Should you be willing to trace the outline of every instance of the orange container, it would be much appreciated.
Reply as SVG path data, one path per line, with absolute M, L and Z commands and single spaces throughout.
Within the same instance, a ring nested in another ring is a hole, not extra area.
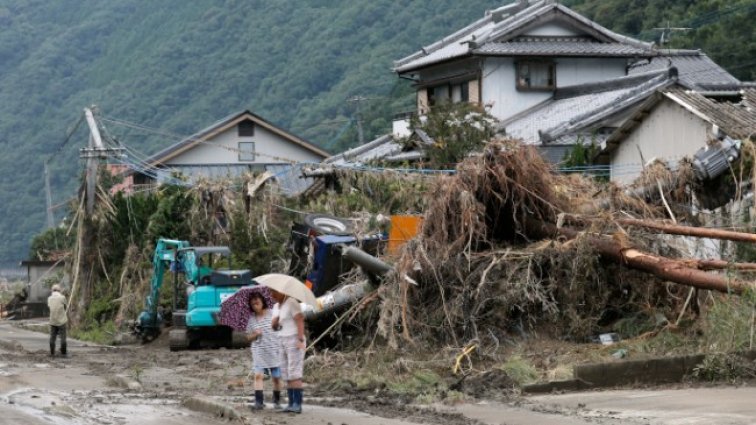
M 397 252 L 399 248 L 409 240 L 413 238 L 417 235 L 421 228 L 423 220 L 423 216 L 409 215 L 393 215 L 391 218 L 391 228 L 389 233 L 388 248 L 388 253 L 393 254 Z

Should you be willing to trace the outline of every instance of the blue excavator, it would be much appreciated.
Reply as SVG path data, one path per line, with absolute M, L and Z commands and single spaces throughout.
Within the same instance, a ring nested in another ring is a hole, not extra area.
M 170 349 L 174 351 L 203 346 L 209 343 L 215 346 L 243 346 L 246 342 L 244 335 L 218 323 L 217 318 L 221 302 L 236 292 L 239 288 L 253 284 L 250 270 L 231 270 L 231 253 L 229 247 L 194 247 L 187 241 L 160 238 L 157 242 L 153 258 L 153 271 L 151 281 L 150 292 L 147 296 L 144 309 L 133 326 L 133 330 L 145 342 L 151 341 L 160 335 L 166 315 L 159 301 L 161 292 L 167 272 L 173 275 L 173 295 L 171 313 L 172 328 L 169 334 Z

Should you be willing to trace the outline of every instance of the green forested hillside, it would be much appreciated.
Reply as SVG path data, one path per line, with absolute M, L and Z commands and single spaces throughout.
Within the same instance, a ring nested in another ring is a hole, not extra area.
M 54 204 L 74 196 L 82 168 L 77 152 L 87 141 L 83 127 L 62 147 L 66 133 L 86 105 L 97 104 L 104 115 L 185 136 L 239 109 L 248 109 L 334 152 L 358 141 L 352 119 L 359 104 L 363 115 L 367 139 L 390 128 L 391 114 L 411 108 L 413 101 L 410 88 L 389 71 L 393 61 L 481 17 L 485 10 L 504 4 L 505 0 L 434 1 L 338 0 L 191 0 L 116 0 L 112 1 L 70 0 L 55 2 L 39 0 L 0 0 L 0 169 L 4 175 L 0 181 L 0 264 L 26 258 L 29 239 L 44 226 L 43 162 L 50 157 Z M 674 47 L 702 47 L 740 78 L 754 79 L 753 64 L 756 44 L 752 22 L 756 16 L 756 0 L 575 0 L 565 3 L 612 29 L 650 41 L 659 35 L 650 28 L 666 25 L 696 27 L 686 34 L 673 33 Z M 113 125 L 107 129 L 123 143 L 148 154 L 177 140 Z M 357 95 L 368 99 L 358 103 L 346 101 Z

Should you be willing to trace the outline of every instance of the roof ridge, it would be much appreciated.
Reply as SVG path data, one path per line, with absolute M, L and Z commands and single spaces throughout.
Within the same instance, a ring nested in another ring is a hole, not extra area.
M 490 16 L 484 16 L 484 17 L 450 35 L 443 38 L 426 46 L 422 46 L 420 50 L 413 53 L 401 59 L 394 61 L 394 67 L 397 68 L 402 66 L 415 60 L 426 56 L 463 38 L 487 24 L 488 24 L 491 18 Z
M 668 56 L 708 56 L 706 53 L 699 49 L 660 49 L 656 48 L 657 56 L 661 57 Z
M 487 35 L 486 39 L 482 40 L 482 43 L 487 43 L 491 40 L 510 31 L 514 28 L 521 26 L 530 19 L 534 19 L 542 12 L 547 12 L 552 9 L 556 9 L 556 4 L 552 3 L 540 2 L 542 4 L 535 4 L 510 16 L 510 19 L 496 23 L 492 29 Z
M 505 5 L 493 10 L 486 11 L 483 17 L 453 33 L 424 47 L 419 50 L 401 59 L 394 61 L 394 68 L 398 68 L 417 59 L 421 58 L 464 38 L 485 25 L 495 21 L 498 15 L 510 10 L 515 12 L 506 18 L 510 18 L 522 11 L 535 6 L 536 3 L 542 3 L 547 0 L 539 0 L 535 3 L 531 4 L 528 0 L 523 1 L 519 0 L 512 3 Z
M 614 42 L 649 51 L 653 51 L 653 44 L 644 42 L 633 38 L 616 33 L 585 17 L 554 0 L 518 0 L 518 1 L 491 11 L 487 11 L 484 17 L 477 20 L 471 24 L 401 59 L 394 61 L 393 71 L 401 73 L 406 72 L 419 66 L 432 64 L 433 60 L 419 63 L 424 59 L 443 49 L 448 48 L 456 43 L 461 44 L 472 42 L 467 46 L 460 46 L 458 50 L 453 48 L 452 57 L 468 56 L 474 49 L 501 37 L 509 35 L 511 39 L 521 34 L 516 31 L 526 29 L 528 25 L 539 22 L 539 18 L 553 19 L 547 15 L 552 11 L 562 17 L 572 21 L 572 25 L 582 29 L 586 33 L 597 39 L 606 43 Z
M 557 4 L 557 8 L 564 13 L 569 15 L 579 21 L 580 21 L 598 31 L 607 35 L 611 38 L 618 42 L 634 45 L 638 47 L 649 49 L 653 48 L 653 43 L 649 43 L 627 36 L 614 32 L 592 20 L 589 19 L 567 7 L 561 4 Z

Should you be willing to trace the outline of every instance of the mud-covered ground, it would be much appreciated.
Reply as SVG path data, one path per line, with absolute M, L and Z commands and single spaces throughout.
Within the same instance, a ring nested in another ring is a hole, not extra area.
M 358 369 L 355 358 L 337 353 L 322 353 L 307 361 L 310 381 L 305 390 L 305 411 L 302 415 L 281 414 L 269 409 L 261 412 L 251 412 L 246 407 L 252 389 L 247 376 L 250 360 L 247 350 L 211 349 L 171 353 L 163 340 L 144 346 L 101 347 L 74 341 L 69 342 L 70 358 L 50 358 L 47 352 L 47 334 L 18 329 L 7 322 L 0 322 L 0 424 L 28 425 L 49 424 L 178 424 L 185 425 L 234 423 L 257 424 L 334 424 L 365 425 L 443 424 L 448 425 L 497 424 L 519 425 L 540 424 L 695 424 L 714 423 L 738 425 L 756 423 L 756 409 L 750 401 L 756 396 L 755 387 L 641 389 L 524 397 L 505 390 L 512 384 L 503 375 L 482 375 L 475 380 L 458 384 L 436 381 L 437 377 L 408 374 L 402 376 L 421 376 L 420 382 L 411 382 L 407 377 L 403 387 L 386 375 L 414 367 L 394 360 L 386 369 L 379 362 L 386 360 L 374 353 L 358 367 L 363 373 L 365 363 L 375 363 L 375 376 L 363 376 L 352 372 Z M 241 418 L 228 419 L 219 415 L 229 413 L 216 409 L 196 409 L 186 403 L 190 399 L 198 399 L 221 406 L 231 406 Z
M 391 400 L 377 400 L 369 396 L 320 390 L 317 385 L 308 385 L 305 394 L 305 413 L 301 415 L 282 414 L 271 410 L 252 412 L 246 407 L 252 391 L 251 382 L 247 377 L 250 361 L 248 350 L 211 349 L 192 351 L 170 352 L 162 339 L 148 345 L 104 347 L 69 340 L 69 356 L 51 358 L 47 352 L 47 334 L 17 328 L 6 322 L 0 324 L 0 424 L 158 424 L 227 423 L 225 418 L 213 417 L 219 412 L 208 411 L 196 412 L 184 406 L 185 400 L 195 397 L 230 406 L 243 416 L 232 422 L 256 424 L 355 424 L 360 425 L 385 424 L 440 423 L 455 425 L 480 423 L 455 412 L 440 412 L 431 408 L 416 407 Z M 126 388 L 129 383 L 138 383 L 142 388 Z M 266 397 L 271 397 L 266 383 Z

